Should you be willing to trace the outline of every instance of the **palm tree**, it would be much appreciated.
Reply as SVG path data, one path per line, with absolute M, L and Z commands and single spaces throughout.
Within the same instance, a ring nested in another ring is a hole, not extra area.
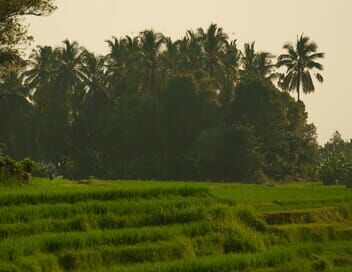
M 274 57 L 271 53 L 267 52 L 256 52 L 255 47 L 255 42 L 250 43 L 246 43 L 244 46 L 244 51 L 240 54 L 242 54 L 242 66 L 243 68 L 242 73 L 245 75 L 250 75 L 258 77 L 261 79 L 267 79 L 271 80 L 277 78 L 277 73 L 275 72 L 276 64 L 273 63 L 273 59 Z
M 180 41 L 175 41 L 174 43 L 170 37 L 169 37 L 165 39 L 165 41 L 166 51 L 161 55 L 164 67 L 168 76 L 169 77 L 177 72 L 179 68 L 180 52 Z
M 82 51 L 77 42 L 71 42 L 68 40 L 63 41 L 64 47 L 59 50 L 58 60 L 60 64 L 58 73 L 60 80 L 64 86 L 63 87 L 66 92 L 71 95 L 75 93 L 77 87 L 80 83 L 79 75 L 82 59 Z
M 105 61 L 103 57 L 98 57 L 88 51 L 84 51 L 82 58 L 82 65 L 80 71 L 80 78 L 81 76 L 84 91 L 82 100 L 83 104 L 93 104 L 95 99 L 100 100 L 102 99 L 106 101 L 111 97 L 110 93 L 106 86 L 107 80 L 105 69 Z
M 203 56 L 201 44 L 200 39 L 198 34 L 191 30 L 186 31 L 186 36 L 179 42 L 180 60 L 179 58 L 180 65 L 180 69 L 182 69 L 182 72 L 196 71 L 197 70 L 202 69 L 202 63 Z
M 317 52 L 318 47 L 316 43 L 312 42 L 309 37 L 303 36 L 303 33 L 297 40 L 295 47 L 290 44 L 285 44 L 283 48 L 287 50 L 287 54 L 280 55 L 278 59 L 278 68 L 283 66 L 287 68 L 286 73 L 281 76 L 279 83 L 279 85 L 282 89 L 290 91 L 296 91 L 298 101 L 300 101 L 300 93 L 302 88 L 304 93 L 314 92 L 315 88 L 312 77 L 311 71 L 314 71 L 314 76 L 319 82 L 323 82 L 323 76 L 318 72 L 323 70 L 323 65 L 316 61 L 323 58 L 325 53 Z
M 37 50 L 34 50 L 30 58 L 29 64 L 31 68 L 24 73 L 25 79 L 25 83 L 32 89 L 31 94 L 37 98 L 41 103 L 48 104 L 53 94 L 52 89 L 54 86 L 57 79 L 59 63 L 58 60 L 59 51 L 48 46 L 42 47 L 39 46 Z
M 111 95 L 110 91 L 107 87 L 106 66 L 104 57 L 96 56 L 88 51 L 84 51 L 82 58 L 81 76 L 83 92 L 82 92 L 80 112 L 73 126 L 75 129 L 84 130 L 85 137 L 81 139 L 77 142 L 77 146 L 81 146 L 85 149 L 87 145 L 94 149 L 94 148 L 99 142 L 96 137 L 100 134 L 106 120 L 107 114 L 110 110 Z M 94 152 L 94 159 L 97 159 L 98 153 Z M 84 143 L 83 147 L 82 142 Z
M 127 56 L 127 39 L 119 39 L 113 36 L 113 40 L 107 40 L 109 48 L 109 52 L 106 57 L 107 67 L 107 81 L 110 89 L 116 94 L 120 91 L 122 82 L 126 79 L 126 67 L 128 63 Z
M 260 53 L 256 53 L 255 60 L 255 64 L 258 76 L 263 79 L 267 79 L 271 80 L 276 78 L 277 77 L 277 73 L 275 72 L 276 66 L 272 61 L 275 56 L 268 52 L 258 52 Z
M 69 107 L 69 112 L 71 117 L 75 117 L 78 113 L 79 106 L 81 93 L 80 95 L 81 88 L 79 88 L 81 84 L 81 78 L 80 73 L 82 62 L 82 58 L 83 50 L 79 46 L 78 42 L 70 42 L 68 39 L 63 42 L 64 46 L 58 49 L 58 65 L 59 65 L 57 73 L 58 73 L 58 83 L 60 87 L 60 91 L 65 95 L 64 99 L 66 100 Z
M 223 105 L 228 104 L 233 97 L 235 85 L 239 78 L 239 69 L 241 54 L 237 47 L 237 42 L 238 41 L 234 40 L 226 44 L 226 49 L 221 61 L 222 61 L 224 68 L 221 81 L 221 86 L 220 99 Z
M 253 43 L 246 43 L 244 46 L 244 51 L 240 54 L 242 54 L 242 59 L 243 73 L 248 74 L 254 74 L 257 72 L 256 65 L 256 57 L 257 55 L 255 49 L 255 42 L 251 42 Z
M 210 76 L 214 76 L 216 71 L 220 71 L 223 69 L 223 65 L 221 61 L 221 58 L 225 52 L 228 38 L 227 34 L 223 32 L 223 29 L 215 24 L 211 24 L 205 32 L 202 28 L 198 29 L 199 36 L 202 43 L 203 48 L 205 57 L 204 59 L 205 63 L 205 68 L 208 72 Z
M 144 68 L 145 73 L 144 88 L 145 90 L 150 92 L 153 98 L 154 107 L 159 108 L 160 93 L 157 80 L 157 71 L 159 63 L 159 57 L 161 48 L 165 41 L 164 36 L 160 33 L 156 33 L 152 30 L 147 30 L 140 33 L 141 58 Z
M 221 62 L 223 63 L 226 74 L 228 74 L 235 82 L 238 78 L 239 68 L 241 56 L 241 54 L 237 47 L 237 40 L 234 40 L 226 44 L 225 52 L 222 58 Z
M 105 57 L 107 70 L 106 72 L 108 87 L 111 90 L 113 95 L 118 98 L 121 94 L 127 91 L 134 91 L 140 89 L 140 84 L 139 84 L 142 80 L 143 69 L 141 69 L 141 53 L 140 42 L 139 37 L 133 37 L 127 36 L 124 38 L 118 38 L 114 37 L 110 40 L 106 41 L 108 45 L 109 49 L 109 53 Z

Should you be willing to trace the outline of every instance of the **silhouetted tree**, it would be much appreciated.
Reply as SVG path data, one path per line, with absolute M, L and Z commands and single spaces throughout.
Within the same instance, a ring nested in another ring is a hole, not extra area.
M 319 71 L 314 73 L 314 75 L 319 82 L 323 82 L 323 76 L 318 72 L 323 70 L 323 65 L 318 62 L 320 59 L 324 58 L 324 53 L 317 52 L 318 47 L 316 43 L 312 42 L 309 37 L 303 36 L 303 34 L 298 38 L 295 46 L 288 44 L 284 45 L 284 49 L 287 49 L 287 54 L 280 55 L 277 62 L 278 67 L 284 67 L 288 70 L 280 77 L 279 86 L 285 90 L 297 92 L 297 99 L 300 100 L 300 95 L 301 89 L 305 93 L 314 92 L 315 88 L 312 76 L 311 71 Z

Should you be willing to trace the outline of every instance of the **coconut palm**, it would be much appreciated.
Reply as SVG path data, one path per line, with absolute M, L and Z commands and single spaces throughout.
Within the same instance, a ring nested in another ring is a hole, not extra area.
M 226 44 L 225 52 L 223 56 L 221 61 L 224 67 L 225 72 L 235 81 L 238 79 L 239 68 L 240 64 L 241 54 L 237 47 L 237 42 L 238 41 L 234 40 Z
M 222 61 L 224 69 L 221 79 L 221 86 L 220 99 L 224 105 L 229 103 L 233 97 L 235 85 L 239 78 L 239 69 L 241 54 L 237 47 L 237 42 L 238 41 L 234 40 L 226 44 L 226 49 L 221 61 Z
M 165 41 L 164 36 L 160 33 L 156 33 L 152 30 L 147 30 L 140 33 L 141 59 L 145 74 L 145 78 L 143 84 L 143 89 L 149 92 L 153 97 L 154 105 L 157 109 L 159 105 L 160 93 L 158 84 L 157 79 L 157 70 L 159 67 L 159 59 L 161 48 Z
M 256 52 L 255 47 L 255 42 L 247 43 L 244 45 L 244 49 L 242 53 L 242 60 L 241 58 L 243 68 L 242 73 L 244 75 L 249 75 L 258 77 L 261 79 L 267 79 L 271 80 L 276 78 L 277 74 L 275 70 L 276 66 L 273 62 L 274 57 L 271 53 L 267 52 Z
M 169 37 L 165 39 L 165 45 L 166 49 L 163 53 L 161 57 L 163 62 L 164 68 L 169 77 L 177 72 L 179 68 L 180 52 L 179 47 L 180 49 L 180 41 L 175 41 L 175 42 Z
M 276 65 L 277 64 L 273 63 L 273 59 L 275 56 L 268 52 L 258 52 L 260 53 L 256 53 L 255 60 L 256 71 L 259 77 L 263 79 L 269 79 L 271 80 L 276 78 L 277 74 L 275 70 L 276 69 Z
M 311 41 L 310 38 L 302 34 L 300 37 L 297 37 L 297 41 L 295 47 L 291 44 L 285 44 L 283 48 L 287 50 L 287 54 L 280 55 L 278 59 L 278 67 L 284 67 L 288 70 L 280 77 L 279 86 L 283 89 L 289 91 L 296 91 L 298 102 L 300 98 L 301 89 L 305 93 L 314 92 L 315 88 L 311 72 L 313 72 L 315 77 L 319 82 L 323 82 L 323 76 L 318 72 L 323 70 L 323 65 L 318 62 L 318 60 L 324 58 L 324 53 L 320 52 L 317 52 L 318 47 L 316 43 Z
M 42 47 L 38 46 L 37 50 L 34 50 L 30 57 L 29 66 L 30 64 L 30 69 L 24 73 L 25 79 L 25 83 L 32 89 L 31 94 L 35 97 L 37 101 L 44 104 L 48 104 L 52 97 L 53 93 L 53 89 L 56 81 L 58 77 L 58 69 L 59 65 L 58 58 L 59 51 L 48 46 Z
M 241 62 L 242 60 L 243 73 L 246 74 L 254 74 L 257 72 L 256 65 L 256 58 L 257 54 L 255 50 L 255 42 L 251 42 L 253 43 L 247 43 L 244 45 L 244 49 L 242 53 L 241 52 L 242 57 Z
M 103 57 L 97 57 L 92 53 L 85 51 L 82 56 L 82 64 L 80 72 L 81 77 L 84 91 L 83 103 L 91 103 L 95 99 L 102 98 L 109 99 L 111 95 L 109 91 L 106 87 L 105 61 Z
M 228 36 L 224 33 L 222 28 L 217 26 L 216 24 L 211 24 L 205 32 L 202 28 L 198 29 L 199 36 L 203 46 L 204 54 L 205 69 L 207 70 L 210 76 L 214 76 L 216 72 L 223 69 L 223 65 L 221 61 L 221 57 L 222 57 L 226 49 L 226 47 Z
M 186 33 L 185 37 L 179 42 L 180 60 L 179 58 L 180 65 L 180 69 L 184 72 L 195 71 L 201 69 L 202 69 L 202 62 L 203 56 L 201 44 L 198 33 L 196 33 L 192 30 L 188 30 Z
M 127 71 L 126 67 L 128 63 L 127 44 L 129 40 L 123 39 L 119 39 L 113 36 L 113 39 L 106 41 L 109 47 L 109 52 L 106 57 L 107 66 L 107 70 L 106 74 L 107 76 L 108 88 L 112 90 L 115 95 L 123 89 L 122 86 L 126 79 L 126 75 Z
M 126 74 L 126 90 L 133 92 L 141 90 L 142 83 L 145 77 L 144 72 L 144 68 L 143 70 L 144 65 L 141 50 L 141 45 L 140 36 L 135 37 L 125 36 L 124 42 L 126 47 L 125 56 L 125 65 L 124 69 Z
M 81 64 L 82 60 L 82 51 L 77 42 L 71 42 L 68 40 L 63 41 L 64 47 L 59 50 L 59 54 L 58 58 L 59 64 L 59 79 L 61 82 L 65 91 L 69 94 L 74 94 L 78 85 L 80 84 L 80 76 L 79 78 Z
M 76 130 L 83 131 L 85 136 L 74 145 L 80 146 L 81 149 L 85 151 L 87 147 L 94 148 L 98 143 L 97 136 L 101 131 L 107 116 L 107 112 L 109 112 L 111 108 L 111 93 L 107 86 L 106 67 L 105 58 L 103 57 L 97 56 L 85 50 L 82 56 L 81 78 L 83 90 L 81 100 L 81 104 L 79 108 L 79 114 L 73 124 L 73 133 L 76 134 Z M 94 154 L 91 159 L 96 160 L 98 155 Z M 87 155 L 91 156 L 92 154 Z
M 57 80 L 60 87 L 60 92 L 66 94 L 65 99 L 69 107 L 69 111 L 72 118 L 78 114 L 78 106 L 80 102 L 81 93 L 81 77 L 80 73 L 82 61 L 82 57 L 83 51 L 77 42 L 70 42 L 69 40 L 65 40 L 62 47 L 58 49 L 58 78 Z

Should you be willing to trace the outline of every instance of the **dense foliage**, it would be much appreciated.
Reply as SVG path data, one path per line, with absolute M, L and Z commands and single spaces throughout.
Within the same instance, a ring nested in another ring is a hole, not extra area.
M 352 187 L 352 140 L 348 141 L 343 140 L 341 135 L 339 132 L 335 132 L 335 133 L 328 143 L 327 143 L 321 151 L 321 155 L 320 176 L 325 185 L 345 184 L 350 187 Z
M 104 178 L 236 180 L 240 181 L 265 182 L 268 178 L 276 180 L 313 177 L 318 154 L 315 126 L 307 123 L 307 114 L 303 103 L 294 101 L 289 94 L 276 88 L 273 81 L 276 77 L 283 81 L 291 72 L 280 76 L 273 55 L 266 52 L 256 52 L 254 43 L 246 44 L 243 51 L 237 48 L 236 41 L 231 41 L 221 27 L 213 24 L 207 29 L 187 32 L 185 38 L 175 41 L 151 30 L 141 32 L 137 37 L 114 38 L 108 41 L 109 53 L 105 56 L 97 56 L 80 46 L 75 42 L 65 41 L 62 47 L 54 48 L 46 46 L 34 50 L 27 66 L 19 73 L 11 73 L 1 82 L 0 93 L 9 90 L 18 97 L 3 96 L 0 100 L 0 140 L 6 144 L 6 152 L 14 158 L 31 157 L 36 161 L 55 165 L 57 174 L 72 178 L 95 176 Z M 306 49 L 303 53 L 316 52 L 317 46 L 304 36 Z M 302 45 L 297 46 L 297 55 L 299 60 Z M 282 56 L 280 65 L 288 65 Z M 321 67 L 314 67 L 304 67 L 304 71 Z M 304 79 L 298 77 L 296 83 Z M 296 51 L 291 45 L 290 51 Z M 324 55 L 317 55 L 315 60 Z
M 17 71 L 18 68 L 24 65 L 18 45 L 29 44 L 33 39 L 27 32 L 28 25 L 24 22 L 23 18 L 26 16 L 43 16 L 48 15 L 56 8 L 53 4 L 53 0 L 0 0 L 0 80 L 1 80 L 12 71 Z M 13 94 L 6 91 L 6 95 L 11 95 Z M 0 97 L 5 94 L 0 92 Z
M 29 159 L 25 159 L 21 161 L 17 161 L 13 160 L 8 157 L 0 157 L 0 185 L 26 185 L 31 184 L 31 174 L 34 167 L 34 162 Z

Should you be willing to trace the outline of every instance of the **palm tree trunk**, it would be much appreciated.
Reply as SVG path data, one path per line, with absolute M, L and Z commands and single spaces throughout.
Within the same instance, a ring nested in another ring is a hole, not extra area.
M 301 74 L 299 71 L 297 86 L 297 100 L 299 103 L 300 99 L 300 88 L 301 78 Z
M 297 85 L 297 100 L 299 103 L 300 99 L 300 87 L 301 86 Z

